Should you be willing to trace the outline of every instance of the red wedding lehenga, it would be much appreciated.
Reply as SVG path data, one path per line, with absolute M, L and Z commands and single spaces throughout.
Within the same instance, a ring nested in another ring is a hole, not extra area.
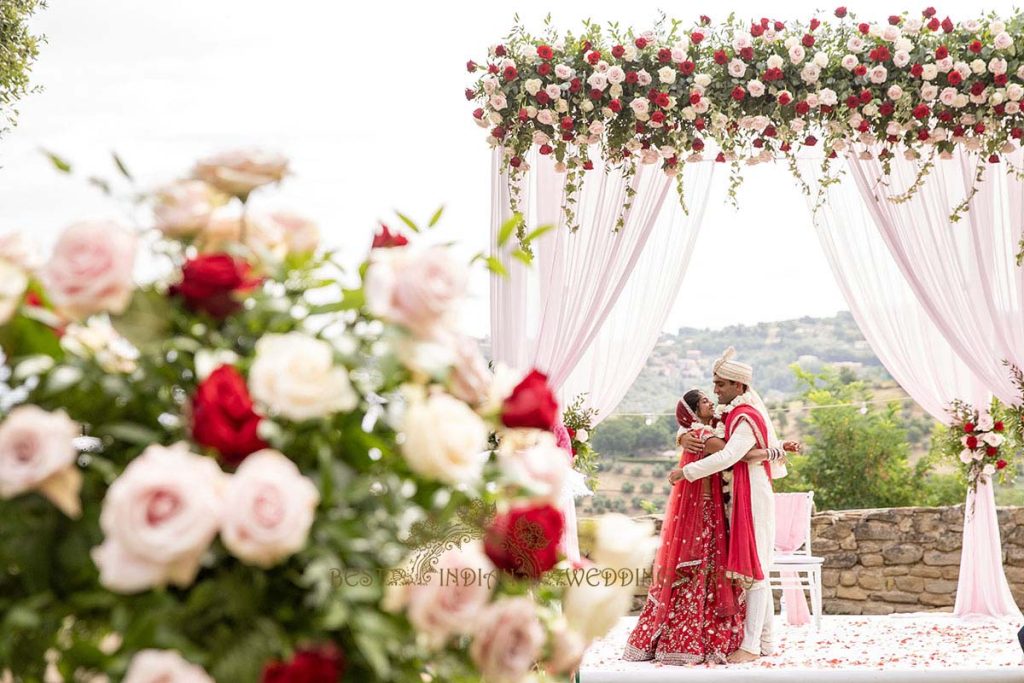
M 728 545 L 722 474 L 715 474 L 705 480 L 689 482 L 682 478 L 672 489 L 662 528 L 661 541 L 655 564 L 654 578 L 638 622 L 628 639 L 622 658 L 629 661 L 651 660 L 676 665 L 725 662 L 727 656 L 738 649 L 742 641 L 745 610 L 740 586 L 726 577 Z M 699 456 L 683 452 L 680 467 L 696 460 Z M 709 481 L 710 492 L 705 493 L 703 481 Z

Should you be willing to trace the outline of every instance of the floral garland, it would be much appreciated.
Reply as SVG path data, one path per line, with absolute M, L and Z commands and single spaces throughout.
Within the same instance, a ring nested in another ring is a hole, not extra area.
M 1017 440 L 1007 427 L 1009 413 L 1005 406 L 994 400 L 987 411 L 981 411 L 969 404 L 958 399 L 952 402 L 948 410 L 953 420 L 946 431 L 943 451 L 955 457 L 971 490 L 975 490 L 980 481 L 996 477 L 1002 483 L 1013 483 L 1016 468 L 1008 467 L 1013 456 L 1019 451 Z
M 585 22 L 582 32 L 561 34 L 548 23 L 542 36 L 533 36 L 517 24 L 502 42 L 490 48 L 484 64 L 466 63 L 476 80 L 464 95 L 479 105 L 472 116 L 487 132 L 489 145 L 502 148 L 515 210 L 531 150 L 556 157 L 556 170 L 568 173 L 566 221 L 572 231 L 578 228 L 572 202 L 597 156 L 633 175 L 639 163 L 659 165 L 666 174 L 679 177 L 678 190 L 682 200 L 681 167 L 686 161 L 702 161 L 710 142 L 718 146 L 715 161 L 731 164 L 730 196 L 735 203 L 741 167 L 785 157 L 799 178 L 794 156 L 802 149 L 821 148 L 823 155 L 819 203 L 828 184 L 838 182 L 830 162 L 843 152 L 870 157 L 872 145 L 881 144 L 880 159 L 887 177 L 894 154 L 922 160 L 917 180 L 897 200 L 906 201 L 921 185 L 935 155 L 948 159 L 956 147 L 979 153 L 978 179 L 989 164 L 1017 148 L 1024 131 L 1024 84 L 1024 15 L 1018 10 L 1005 19 L 993 14 L 956 23 L 929 7 L 920 16 L 903 13 L 890 16 L 885 23 L 858 22 L 845 7 L 836 7 L 832 17 L 786 22 L 764 18 L 748 23 L 731 16 L 717 25 L 704 15 L 684 30 L 682 21 L 662 18 L 649 30 L 637 31 Z M 959 220 L 968 200 L 953 209 L 951 220 Z M 811 187 L 800 178 L 804 193 Z
M 732 401 L 727 404 L 717 404 L 714 409 L 716 418 L 723 423 L 727 415 L 735 408 L 746 405 L 756 405 L 752 393 L 748 391 L 735 397 Z
M 598 454 L 593 448 L 592 443 L 594 430 L 593 425 L 593 420 L 597 413 L 596 409 L 589 407 L 585 407 L 586 399 L 586 394 L 580 394 L 563 410 L 562 421 L 568 432 L 574 457 L 573 467 L 586 477 L 586 485 L 591 491 L 596 491 L 598 487 Z

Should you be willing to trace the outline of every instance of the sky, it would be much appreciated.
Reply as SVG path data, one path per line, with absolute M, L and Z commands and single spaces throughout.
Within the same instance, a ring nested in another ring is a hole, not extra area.
M 470 58 L 483 62 L 487 47 L 509 31 L 516 11 L 527 26 L 538 29 L 553 6 L 555 25 L 576 28 L 584 17 L 646 28 L 658 17 L 658 3 L 641 0 L 540 2 L 535 0 L 498 4 L 398 2 L 352 3 L 322 0 L 179 0 L 174 4 L 149 0 L 64 0 L 43 9 L 32 25 L 47 36 L 33 78 L 44 90 L 22 101 L 19 126 L 0 141 L 0 232 L 20 228 L 47 246 L 64 226 L 76 220 L 123 216 L 123 207 L 106 199 L 85 181 L 90 174 L 115 179 L 109 152 L 116 149 L 144 188 L 185 174 L 195 159 L 227 148 L 260 146 L 288 154 L 295 172 L 279 191 L 257 196 L 257 207 L 292 209 L 317 220 L 328 244 L 343 249 L 352 263 L 361 259 L 379 220 L 393 222 L 395 208 L 423 221 L 443 204 L 442 238 L 456 240 L 467 257 L 486 248 L 489 214 L 489 150 L 462 94 L 470 79 L 463 64 Z M 832 314 L 846 307 L 818 245 L 805 204 L 785 166 L 747 168 L 738 211 L 725 204 L 725 172 L 718 175 L 691 267 L 664 329 L 672 331 L 681 326 L 709 327 Z M 467 331 L 487 335 L 487 276 L 481 271 L 472 279 Z M 714 19 L 730 10 L 741 16 L 762 16 L 762 2 L 733 1 L 708 4 L 703 10 Z M 715 269 L 724 257 L 752 276 L 734 284 L 721 284 Z M 892 3 L 867 0 L 858 4 L 858 17 L 881 20 L 893 7 Z M 73 163 L 75 177 L 58 176 L 40 152 L 45 147 Z M 806 17 L 821 3 L 789 0 L 778 5 L 786 18 Z M 694 307 L 711 285 L 729 304 Z M 678 17 L 688 20 L 701 11 L 677 4 Z M 998 2 L 993 9 L 1009 9 L 1009 2 Z

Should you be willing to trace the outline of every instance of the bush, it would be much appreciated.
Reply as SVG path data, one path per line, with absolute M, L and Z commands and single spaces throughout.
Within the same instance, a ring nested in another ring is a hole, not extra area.
M 635 466 L 631 471 L 631 476 L 635 477 L 639 477 L 643 476 L 643 468 L 639 466 Z
M 41 38 L 31 33 L 27 22 L 36 9 L 42 5 L 41 0 L 4 0 L 0 5 L 0 135 L 15 123 L 16 106 L 19 99 L 35 90 L 30 86 L 29 77 L 32 66 L 36 59 Z
M 648 481 L 641 484 L 640 489 L 641 493 L 646 494 L 653 494 L 654 486 L 653 482 Z
M 635 491 L 635 486 L 633 482 L 626 482 L 622 484 L 621 489 L 622 493 L 627 494 L 631 494 Z

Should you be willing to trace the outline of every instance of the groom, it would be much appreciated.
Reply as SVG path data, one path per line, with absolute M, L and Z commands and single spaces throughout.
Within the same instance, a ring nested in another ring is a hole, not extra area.
M 747 553 L 730 543 L 730 571 L 736 576 L 746 576 L 750 583 L 746 596 L 747 609 L 744 627 L 744 637 L 740 649 L 728 657 L 731 663 L 744 663 L 772 653 L 772 626 L 774 611 L 772 594 L 767 578 L 772 559 L 775 534 L 775 519 L 772 477 L 786 476 L 774 436 L 763 402 L 751 388 L 753 371 L 751 366 L 732 360 L 735 351 L 731 347 L 714 363 L 714 390 L 723 411 L 726 445 L 723 450 L 687 465 L 682 470 L 687 481 L 694 481 L 733 467 L 734 508 L 732 533 L 735 539 L 752 536 L 745 525 L 752 524 L 757 553 L 751 547 Z M 753 448 L 772 448 L 771 462 L 747 465 L 741 462 L 745 454 Z M 703 450 L 700 441 L 686 434 L 680 440 L 685 449 L 699 451 Z M 739 497 L 749 494 L 749 503 Z

